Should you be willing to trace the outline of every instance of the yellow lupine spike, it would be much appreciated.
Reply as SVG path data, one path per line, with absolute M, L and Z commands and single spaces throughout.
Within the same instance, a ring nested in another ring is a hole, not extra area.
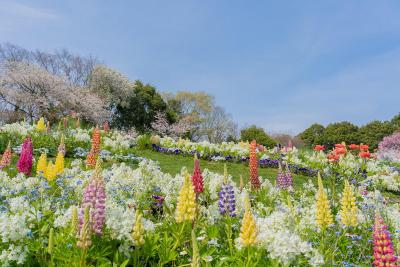
M 252 213 L 250 204 L 249 197 L 250 196 L 246 195 L 245 202 L 245 213 L 243 218 L 241 227 L 240 232 L 240 242 L 243 247 L 254 245 L 256 242 L 258 232 L 255 219 Z
M 352 188 L 347 180 L 345 180 L 345 184 L 343 192 L 343 194 L 341 202 L 341 212 L 340 210 L 341 220 L 342 224 L 348 227 L 350 226 L 354 227 L 357 226 L 358 222 L 357 216 L 358 214 L 358 208 L 356 204 L 356 197 L 355 199 L 353 188 Z
M 56 168 L 52 161 L 51 160 L 48 164 L 44 175 L 47 180 L 49 181 L 53 181 L 56 177 L 57 173 L 56 172 Z
M 64 173 L 64 154 L 62 152 L 58 152 L 55 163 L 56 173 L 56 174 L 60 174 Z
M 316 222 L 321 229 L 326 229 L 329 225 L 333 224 L 333 217 L 331 211 L 327 194 L 323 186 L 322 180 L 320 175 L 318 172 L 318 190 L 316 198 Z
M 135 224 L 133 228 L 132 234 L 132 238 L 135 246 L 141 246 L 145 243 L 144 236 L 145 231 L 144 227 L 142 223 L 142 215 L 139 210 L 136 210 L 135 220 Z
M 42 153 L 37 163 L 36 171 L 37 175 L 42 174 L 44 174 L 46 172 L 47 164 L 47 157 L 46 153 Z
M 37 123 L 36 128 L 37 130 L 42 132 L 46 131 L 46 127 L 45 122 L 43 117 L 41 117 Z
M 188 170 L 184 170 L 184 174 L 183 174 L 185 179 L 183 184 L 179 193 L 176 210 L 175 214 L 175 218 L 178 223 L 185 221 L 193 221 L 195 217 L 196 213 L 196 196 L 192 182 L 190 176 L 187 171 Z

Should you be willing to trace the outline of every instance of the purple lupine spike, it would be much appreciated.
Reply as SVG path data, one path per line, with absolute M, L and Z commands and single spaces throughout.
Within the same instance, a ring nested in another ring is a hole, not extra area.
M 98 235 L 102 235 L 103 231 L 103 227 L 105 223 L 105 200 L 106 198 L 104 182 L 101 178 L 95 175 L 85 189 L 84 189 L 82 205 L 81 206 L 81 214 L 83 214 L 83 210 L 88 206 L 91 207 L 90 211 L 90 215 L 92 227 L 93 232 Z M 80 224 L 82 228 L 83 221 L 80 217 Z
M 236 215 L 235 211 L 236 207 L 235 202 L 235 197 L 234 190 L 232 185 L 223 183 L 220 191 L 219 194 L 220 199 L 219 200 L 219 204 L 220 214 L 224 215 L 228 214 L 231 217 L 235 217 Z
M 25 173 L 26 175 L 30 175 L 32 167 L 33 159 L 33 147 L 32 142 L 30 137 L 28 136 L 24 141 L 24 142 L 22 146 L 20 157 L 17 163 L 17 167 L 19 172 L 21 173 Z
M 279 167 L 278 176 L 277 174 L 276 183 L 277 187 L 281 188 L 282 189 L 287 188 L 285 187 L 286 185 L 286 176 L 284 172 L 283 172 L 281 167 Z
M 286 166 L 285 177 L 286 177 L 285 182 L 285 187 L 286 189 L 291 188 L 293 188 L 293 178 L 290 170 L 288 166 L 288 165 Z

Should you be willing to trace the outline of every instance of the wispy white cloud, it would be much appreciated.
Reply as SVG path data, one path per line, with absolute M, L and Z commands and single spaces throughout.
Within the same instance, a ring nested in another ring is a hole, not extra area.
M 14 1 L 0 1 L 0 32 L 11 32 L 25 29 L 29 26 L 39 23 L 47 22 L 55 20 L 59 18 L 59 15 L 53 10 L 47 8 L 37 7 L 29 4 L 21 3 Z

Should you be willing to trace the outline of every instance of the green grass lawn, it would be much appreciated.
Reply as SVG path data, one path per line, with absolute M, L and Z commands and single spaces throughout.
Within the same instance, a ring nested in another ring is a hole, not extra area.
M 189 157 L 180 155 L 172 155 L 161 153 L 145 149 L 147 150 L 134 150 L 135 155 L 147 158 L 148 159 L 154 160 L 159 162 L 162 171 L 168 173 L 172 175 L 179 173 L 182 167 L 187 167 L 190 172 L 192 171 L 193 167 L 193 159 Z M 249 180 L 249 168 L 247 164 L 241 163 L 235 163 L 227 162 L 228 173 L 233 176 L 233 179 L 238 183 L 240 179 L 240 175 L 242 175 L 245 183 Z M 200 160 L 200 165 L 202 170 L 207 168 L 209 170 L 216 173 L 223 174 L 224 170 L 224 162 L 216 162 L 212 161 Z M 259 168 L 259 175 L 270 180 L 274 185 L 276 178 L 278 169 L 268 168 Z M 309 177 L 301 175 L 293 175 L 294 186 L 297 187 L 301 186 L 304 182 L 308 181 Z

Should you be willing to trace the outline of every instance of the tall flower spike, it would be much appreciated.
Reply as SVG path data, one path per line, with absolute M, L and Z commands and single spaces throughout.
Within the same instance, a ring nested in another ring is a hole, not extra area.
M 63 155 L 64 157 L 66 153 L 65 140 L 65 138 L 63 134 L 61 137 L 61 139 L 60 143 L 58 147 L 58 152 L 61 152 Z
M 83 223 L 79 234 L 79 239 L 77 242 L 77 247 L 81 248 L 82 249 L 86 249 L 90 247 L 92 243 L 91 238 L 90 216 L 90 206 L 86 206 L 84 209 Z
M 0 162 L 0 168 L 4 168 L 9 166 L 11 164 L 12 156 L 12 152 L 10 142 L 9 142 L 7 147 L 3 154 L 1 159 Z
M 240 232 L 240 242 L 243 247 L 253 246 L 256 242 L 257 235 L 258 230 L 257 229 L 256 222 L 252 213 L 251 208 L 249 197 L 247 194 L 245 201 L 245 213 L 243 218 L 241 227 Z
M 32 142 L 30 137 L 28 136 L 24 141 L 23 145 L 22 146 L 20 157 L 17 163 L 17 167 L 19 172 L 21 173 L 25 173 L 26 175 L 30 175 L 32 169 L 33 157 L 33 147 Z
M 286 164 L 285 175 L 285 187 L 288 189 L 293 188 L 293 179 L 292 174 L 291 172 L 288 164 Z
M 280 188 L 284 188 L 285 184 L 285 180 L 286 178 L 284 172 L 283 172 L 281 163 L 279 163 L 279 167 L 277 176 L 276 181 L 276 186 Z
M 319 227 L 324 230 L 328 226 L 332 224 L 333 224 L 333 217 L 331 211 L 327 194 L 323 186 L 322 180 L 320 175 L 318 172 L 318 190 L 316 198 L 316 221 Z
M 87 156 L 86 163 L 86 165 L 89 167 L 94 167 L 96 165 L 97 159 L 97 155 L 93 152 L 92 148 Z
M 60 174 L 64 173 L 64 154 L 62 152 L 58 152 L 55 163 L 56 174 Z
M 135 246 L 141 246 L 145 243 L 144 236 L 145 231 L 142 222 L 142 215 L 138 209 L 136 211 L 135 218 L 135 222 L 132 233 L 132 237 Z
M 44 177 L 49 181 L 53 181 L 56 177 L 57 174 L 56 167 L 53 163 L 54 162 L 50 161 L 47 166 L 46 169 L 45 174 L 44 172 Z
M 356 205 L 356 200 L 354 194 L 353 188 L 352 188 L 347 180 L 345 180 L 345 184 L 343 192 L 343 194 L 341 202 L 341 209 L 340 213 L 341 217 L 341 221 L 343 225 L 349 227 L 349 226 L 356 227 L 358 223 L 357 219 L 358 209 Z
M 79 224 L 78 209 L 75 205 L 72 210 L 71 227 L 70 232 L 71 230 L 71 235 L 75 236 L 76 235 L 79 233 Z
M 103 129 L 106 134 L 110 131 L 110 128 L 108 120 L 104 121 L 103 125 Z
M 194 230 L 192 229 L 191 233 L 192 249 L 192 256 L 191 267 L 200 267 L 200 255 L 198 246 L 197 241 Z
M 393 246 L 393 242 L 392 242 L 390 233 L 381 216 L 377 213 L 375 216 L 375 220 L 373 236 L 373 247 L 374 253 L 373 257 L 374 257 L 373 265 L 378 267 L 383 266 L 397 267 L 397 257 L 395 256 L 395 252 Z
M 106 198 L 104 182 L 101 172 L 100 162 L 98 162 L 94 171 L 91 178 L 90 182 L 84 190 L 83 195 L 82 208 L 86 208 L 87 206 L 91 206 L 90 218 L 91 216 L 92 228 L 93 232 L 98 235 L 102 235 L 105 222 L 105 200 Z
M 253 140 L 250 145 L 250 157 L 249 161 L 250 173 L 250 177 L 251 185 L 252 189 L 259 189 L 261 185 L 259 178 L 258 171 L 258 161 L 256 147 L 257 149 L 257 144 L 255 140 Z
M 36 128 L 38 131 L 42 132 L 46 131 L 46 127 L 45 122 L 43 117 L 41 117 L 37 123 Z
M 190 176 L 185 169 L 184 174 L 184 179 L 185 179 L 181 189 L 180 190 L 178 198 L 176 210 L 175 214 L 175 218 L 178 223 L 185 221 L 193 221 L 195 217 L 196 213 L 196 198 L 195 194 L 194 187 L 191 181 Z
M 36 172 L 37 175 L 42 175 L 46 172 L 47 166 L 47 157 L 46 153 L 42 153 L 37 163 Z
M 101 137 L 101 133 L 99 128 L 97 125 L 96 127 L 93 131 L 92 136 L 92 146 L 91 148 L 96 156 L 100 151 Z
M 194 187 L 195 192 L 198 196 L 198 194 L 203 192 L 204 190 L 204 183 L 203 178 L 200 167 L 200 163 L 197 157 L 197 155 L 195 152 L 194 161 L 194 169 L 192 177 L 192 180 Z
M 219 206 L 220 214 L 223 215 L 228 215 L 231 217 L 235 217 L 236 215 L 235 211 L 236 207 L 235 202 L 235 196 L 234 192 L 233 187 L 231 184 L 227 183 L 223 183 L 221 187 L 221 189 L 219 193 Z

